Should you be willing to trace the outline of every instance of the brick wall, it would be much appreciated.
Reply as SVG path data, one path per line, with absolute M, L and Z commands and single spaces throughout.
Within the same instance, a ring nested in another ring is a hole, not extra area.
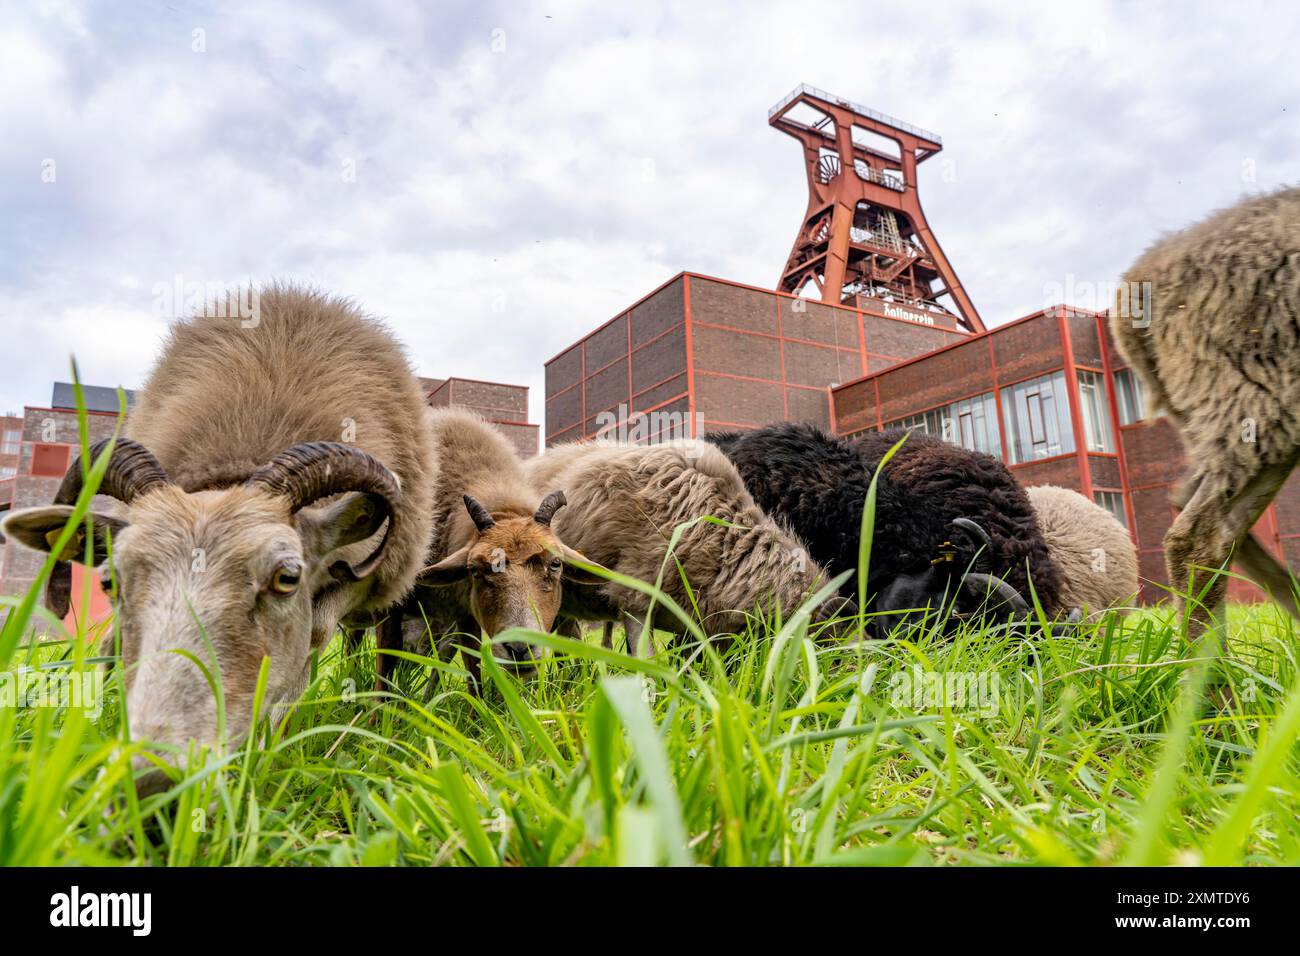
M 829 387 L 967 337 L 962 333 L 883 315 L 883 304 L 862 300 L 863 308 L 838 307 L 693 274 L 683 273 L 546 363 L 546 437 L 547 445 L 589 437 L 623 410 L 673 412 L 684 399 L 705 430 L 756 426 L 786 419 L 829 425 Z
M 680 401 L 688 395 L 685 307 L 686 279 L 679 275 L 545 364 L 545 430 L 547 446 L 594 435 L 603 425 L 626 421 L 634 413 L 680 414 Z
M 482 416 L 507 437 L 517 453 L 523 457 L 530 457 L 538 453 L 539 425 L 528 423 L 528 387 L 452 377 L 445 379 L 421 378 L 427 400 L 432 407 L 456 407 L 468 409 Z
M 23 440 L 11 497 L 12 509 L 50 505 L 64 474 L 44 476 L 32 474 L 34 459 L 57 457 L 58 461 L 70 464 L 78 459 L 80 442 L 76 412 L 28 406 L 22 420 Z M 0 594 L 14 595 L 24 593 L 34 580 L 44 560 L 43 554 L 6 540 L 0 548 Z M 117 422 L 117 416 L 93 412 L 87 414 L 89 442 L 93 443 L 112 434 Z M 97 509 L 110 511 L 117 506 L 112 499 L 97 495 L 94 505 Z

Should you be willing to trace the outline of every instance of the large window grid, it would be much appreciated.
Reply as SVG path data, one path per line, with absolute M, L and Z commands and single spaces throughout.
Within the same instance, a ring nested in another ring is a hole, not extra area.
M 1017 464 L 1070 453 L 1075 450 L 1073 431 L 1071 427 L 1064 371 L 1058 371 L 1002 388 L 1002 400 L 1010 464 Z
M 1001 444 L 993 393 L 989 392 L 891 422 L 885 427 L 916 428 L 959 446 L 1001 457 Z

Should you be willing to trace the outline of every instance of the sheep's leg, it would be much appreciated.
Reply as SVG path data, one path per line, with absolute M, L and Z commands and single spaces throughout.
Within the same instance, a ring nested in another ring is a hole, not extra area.
M 449 663 L 459 649 L 454 637 L 450 634 L 445 634 L 436 644 L 434 651 L 441 663 Z M 425 700 L 430 700 L 436 692 L 440 682 L 441 672 L 435 667 L 431 667 L 426 683 Z
M 1173 487 L 1170 494 L 1170 502 L 1177 509 L 1184 509 L 1204 479 L 1204 472 L 1198 471 L 1191 476 Z
M 641 636 L 647 631 L 648 623 L 625 612 L 624 616 L 624 628 L 628 654 L 633 657 L 637 657 Z M 612 629 L 610 641 L 612 642 Z
M 468 685 L 470 693 L 477 698 L 482 696 L 483 688 L 481 670 L 481 658 L 475 655 L 474 650 L 480 654 L 491 653 L 491 644 L 482 645 L 478 648 L 471 649 L 462 643 L 462 662 L 468 674 Z
M 1300 618 L 1300 607 L 1297 603 L 1291 572 L 1260 544 L 1251 533 L 1242 538 L 1237 555 L 1238 561 L 1249 577 L 1268 592 L 1272 598 L 1294 617 Z
M 602 643 L 602 647 L 608 650 L 613 650 L 613 640 L 614 622 L 610 621 L 606 621 L 603 625 Z
M 354 653 L 362 642 L 364 635 L 364 629 L 339 625 L 342 632 L 344 645 L 348 653 Z
M 1233 547 L 1242 544 L 1253 526 L 1291 472 L 1294 460 L 1274 465 L 1261 465 L 1252 473 L 1202 473 L 1187 484 L 1193 489 L 1185 507 L 1166 534 L 1165 547 L 1170 579 L 1180 611 L 1184 610 L 1183 594 L 1189 592 L 1193 566 L 1219 569 L 1229 560 Z M 1189 640 L 1199 637 L 1221 604 L 1227 589 L 1228 578 L 1219 574 L 1199 603 L 1189 614 Z M 1259 558 L 1252 546 L 1247 561 Z
M 1256 474 L 1233 504 L 1226 523 L 1230 533 L 1235 533 L 1235 547 L 1237 559 L 1252 580 L 1272 593 L 1273 598 L 1281 604 L 1294 616 L 1300 617 L 1297 611 L 1289 572 L 1251 535 L 1251 530 L 1291 474 L 1300 458 L 1300 450 L 1290 460 L 1277 464 L 1261 466 Z
M 1248 577 L 1263 588 L 1294 617 L 1300 618 L 1300 606 L 1297 602 L 1291 575 L 1288 569 L 1283 565 L 1256 540 L 1253 534 L 1246 534 L 1239 542 L 1236 558 Z M 1198 471 L 1171 491 L 1170 501 L 1177 509 L 1185 507 L 1204 477 L 1204 473 Z
M 376 674 L 375 691 L 381 691 L 391 685 L 391 676 L 396 667 L 398 660 L 395 656 L 383 652 L 392 649 L 400 650 L 404 647 L 402 632 L 402 614 L 395 608 L 387 617 L 376 626 Z
M 583 640 L 583 628 L 581 622 L 574 618 L 564 618 L 553 630 L 557 635 L 580 641 Z

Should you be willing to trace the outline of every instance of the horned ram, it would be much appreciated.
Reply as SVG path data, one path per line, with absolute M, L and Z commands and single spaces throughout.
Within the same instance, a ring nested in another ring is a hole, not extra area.
M 270 285 L 248 299 L 257 305 L 251 320 L 224 305 L 174 325 L 115 447 L 98 491 L 121 502 L 117 512 L 91 514 L 95 563 L 111 560 L 131 735 L 184 751 L 188 740 L 217 744 L 219 707 L 197 662 L 219 669 L 227 734 L 236 740 L 248 732 L 261 661 L 270 658 L 265 704 L 292 702 L 308 681 L 310 653 L 328 642 L 340 621 L 371 624 L 411 589 L 431 536 L 434 462 L 423 394 L 401 348 L 385 327 L 348 301 L 290 285 Z M 5 536 L 49 552 L 83 486 L 83 464 L 77 460 L 64 477 L 53 505 L 15 512 L 4 521 Z M 47 603 L 60 617 L 67 612 L 71 569 L 61 561 L 48 583 Z M 85 550 L 84 529 L 59 558 L 76 561 Z M 164 782 L 156 770 L 139 781 L 148 790 Z

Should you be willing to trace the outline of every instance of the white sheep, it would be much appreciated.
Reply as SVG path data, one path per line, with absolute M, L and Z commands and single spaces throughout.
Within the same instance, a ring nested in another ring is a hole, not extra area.
M 1128 531 L 1109 511 L 1070 489 L 1047 485 L 1030 487 L 1026 491 L 1040 531 L 1048 546 L 1049 553 L 1061 571 L 1061 600 L 1064 606 L 1080 609 L 1092 619 L 1109 609 L 1131 606 L 1135 600 L 1139 585 L 1136 549 Z

